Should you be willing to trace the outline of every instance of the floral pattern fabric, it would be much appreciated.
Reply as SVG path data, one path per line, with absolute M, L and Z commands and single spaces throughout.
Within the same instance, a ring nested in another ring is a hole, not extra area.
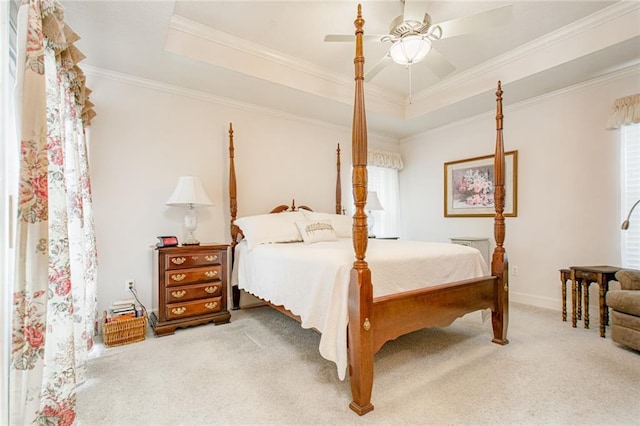
M 75 71 L 61 63 L 63 44 L 49 41 L 43 28 L 43 20 L 62 17 L 62 7 L 54 0 L 30 0 L 28 4 L 27 43 L 18 59 L 26 61 L 24 75 L 21 79 L 23 97 L 20 136 L 20 167 L 17 236 L 17 267 L 13 301 L 11 356 L 11 424 L 44 424 L 71 425 L 75 422 L 76 386 L 84 379 L 88 352 L 92 347 L 96 321 L 96 280 L 97 264 L 84 126 L 82 120 L 83 108 L 73 90 Z

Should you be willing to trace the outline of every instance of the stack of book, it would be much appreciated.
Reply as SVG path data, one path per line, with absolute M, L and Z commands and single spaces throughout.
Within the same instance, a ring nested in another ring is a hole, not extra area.
M 131 299 L 129 300 L 121 300 L 113 302 L 107 310 L 106 315 L 106 320 L 108 323 L 118 321 L 134 318 L 142 316 L 142 307 L 134 302 L 136 300 Z

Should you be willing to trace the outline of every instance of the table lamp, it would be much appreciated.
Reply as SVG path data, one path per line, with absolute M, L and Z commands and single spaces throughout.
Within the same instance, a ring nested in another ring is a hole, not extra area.
M 174 191 L 166 203 L 166 205 L 173 206 L 187 207 L 187 212 L 184 218 L 184 226 L 188 233 L 186 240 L 181 244 L 186 245 L 198 245 L 201 243 L 195 238 L 194 233 L 197 227 L 197 215 L 195 207 L 212 206 L 213 204 L 205 193 L 200 178 L 195 176 L 184 176 L 179 178 L 178 183 Z
M 374 220 L 373 216 L 372 211 L 380 211 L 384 210 L 377 195 L 377 191 L 368 191 L 367 198 L 367 202 L 364 209 L 368 212 L 368 236 L 371 238 L 375 238 L 375 234 L 373 232 Z
M 633 204 L 633 205 L 629 211 L 627 217 L 622 224 L 621 227 L 622 230 L 627 230 L 629 226 L 630 222 L 629 221 L 630 218 L 632 213 L 637 205 L 640 203 L 640 199 Z

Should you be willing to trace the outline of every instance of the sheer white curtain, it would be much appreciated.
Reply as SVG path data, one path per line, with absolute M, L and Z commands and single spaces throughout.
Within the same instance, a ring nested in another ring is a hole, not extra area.
M 403 167 L 403 163 L 399 153 L 395 153 L 372 150 L 368 152 L 368 190 L 377 192 L 381 204 L 384 210 L 380 211 L 373 211 L 374 221 L 373 233 L 379 237 L 399 237 L 401 228 L 400 209 L 399 178 L 398 173 Z
M 628 213 L 636 201 L 640 200 L 640 93 L 615 100 L 611 115 L 607 123 L 607 129 L 620 129 L 621 149 L 621 216 L 621 222 L 626 219 Z M 635 210 L 630 218 L 630 226 L 626 231 L 622 231 L 621 246 L 622 266 L 626 268 L 640 269 L 640 212 Z M 640 210 L 640 206 L 635 209 Z

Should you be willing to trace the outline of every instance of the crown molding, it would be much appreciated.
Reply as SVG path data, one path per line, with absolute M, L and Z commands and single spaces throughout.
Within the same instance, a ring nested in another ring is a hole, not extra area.
M 219 96 L 196 90 L 143 78 L 129 74 L 114 71 L 85 64 L 81 66 L 84 74 L 88 76 L 106 79 L 122 83 L 194 99 L 247 112 L 247 111 L 281 119 L 304 123 L 310 125 L 331 129 L 351 134 L 351 126 L 343 126 L 325 121 L 285 112 L 272 108 L 264 107 Z M 382 142 L 396 144 L 398 143 L 398 139 L 374 132 L 369 131 L 370 136 L 374 137 Z
M 317 65 L 269 48 L 259 44 L 205 25 L 194 21 L 182 16 L 174 14 L 171 18 L 168 31 L 174 30 L 197 37 L 226 48 L 235 50 L 251 57 L 277 64 L 286 68 L 332 83 L 349 90 L 353 90 L 353 77 L 348 77 L 323 68 Z M 368 86 L 367 97 L 373 97 L 379 100 L 393 104 L 398 107 L 404 108 L 404 97 L 387 90 L 373 86 Z
M 602 86 L 621 79 L 636 76 L 640 76 L 640 63 L 638 63 L 617 71 L 569 86 L 512 104 L 506 105 L 503 108 L 505 112 L 517 110 L 531 106 L 554 98 L 594 87 Z M 456 127 L 477 120 L 484 120 L 495 115 L 495 111 L 489 111 L 466 118 L 401 139 L 400 144 L 410 143 L 415 141 L 434 131 L 442 131 L 452 127 Z
M 468 86 L 474 83 L 489 81 L 491 85 L 495 84 L 495 80 L 487 77 L 493 75 L 500 75 L 506 67 L 515 65 L 520 61 L 524 61 L 531 56 L 543 54 L 565 42 L 569 43 L 576 37 L 586 33 L 596 31 L 605 26 L 613 24 L 613 21 L 628 19 L 631 24 L 629 27 L 636 35 L 640 34 L 640 26 L 632 24 L 639 21 L 640 2 L 630 1 L 621 1 L 557 30 L 521 46 L 515 49 L 477 66 L 461 72 L 442 82 L 414 94 L 412 99 L 415 110 L 422 103 L 428 103 L 448 92 L 455 91 L 462 86 Z M 502 79 L 503 85 L 514 80 Z M 534 71 L 530 69 L 530 73 Z

